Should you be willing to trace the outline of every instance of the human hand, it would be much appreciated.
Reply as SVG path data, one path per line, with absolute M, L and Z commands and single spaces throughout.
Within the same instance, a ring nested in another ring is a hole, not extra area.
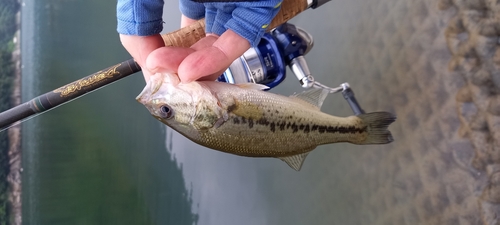
M 167 72 L 181 74 L 181 81 L 188 82 L 202 78 L 209 80 L 214 80 L 223 73 L 226 68 L 237 58 L 243 54 L 250 46 L 249 42 L 245 39 L 228 29 L 220 38 L 216 35 L 212 34 L 205 37 L 189 48 L 168 47 L 164 47 L 164 42 L 160 35 L 142 36 L 120 34 L 121 43 L 142 69 L 144 79 L 148 82 L 151 75 L 158 72 Z M 181 23 L 181 27 L 187 26 L 197 21 L 184 16 L 182 16 Z M 149 58 L 148 63 L 145 62 Z M 150 55 L 153 51 L 155 53 Z
M 189 48 L 171 47 L 164 47 L 156 49 L 147 57 L 146 64 L 147 69 L 153 73 L 162 72 L 177 73 L 181 81 L 185 83 L 200 79 L 205 80 L 214 80 L 224 72 L 234 60 L 241 56 L 251 46 L 248 41 L 231 30 L 227 30 L 220 37 L 214 34 L 210 34 L 200 40 Z
M 181 25 L 185 26 L 205 16 L 207 36 L 199 41 L 189 48 L 169 47 L 164 47 L 164 43 L 159 34 L 151 35 L 161 29 L 161 9 L 159 4 L 163 4 L 163 1 L 153 1 L 152 6 L 135 6 L 131 0 L 118 0 L 118 30 L 123 45 L 142 68 L 144 76 L 147 82 L 152 74 L 158 72 L 171 72 L 178 74 L 182 82 L 189 82 L 200 78 L 214 80 L 236 59 L 244 53 L 251 45 L 256 46 L 260 40 L 270 22 L 279 10 L 282 0 L 269 0 L 245 2 L 226 2 L 208 1 L 202 4 L 186 0 L 181 0 L 181 11 L 190 15 L 182 18 Z M 135 34 L 151 36 L 145 36 L 123 35 L 126 34 Z
M 209 80 L 214 80 L 226 70 L 234 60 L 241 56 L 251 45 L 256 46 L 266 30 L 268 25 L 279 10 L 281 4 L 281 0 L 271 0 L 250 2 L 234 3 L 213 2 L 204 4 L 202 10 L 188 1 L 181 1 L 181 11 L 184 13 L 180 24 L 184 26 L 196 21 L 184 15 L 185 11 L 193 18 L 197 18 L 201 15 L 205 16 L 206 28 L 207 36 L 199 41 L 189 48 L 169 47 L 162 47 L 155 50 L 147 57 L 146 62 L 147 69 L 152 72 L 161 72 L 178 73 L 181 82 L 189 82 L 200 79 Z M 189 5 L 183 7 L 182 2 Z
M 147 83 L 149 81 L 149 77 L 153 74 L 149 69 L 148 71 L 146 64 L 146 60 L 149 54 L 154 50 L 165 46 L 162 38 L 159 33 L 154 35 L 148 36 L 144 36 L 128 35 L 120 34 L 120 41 L 124 47 L 139 65 L 142 69 L 142 72 Z

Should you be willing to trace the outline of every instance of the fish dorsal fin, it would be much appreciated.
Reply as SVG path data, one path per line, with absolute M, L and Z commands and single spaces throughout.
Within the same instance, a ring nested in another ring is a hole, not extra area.
M 234 84 L 237 86 L 241 88 L 248 89 L 264 90 L 269 89 L 269 87 L 265 85 L 254 83 L 242 83 L 238 84 Z
M 301 168 L 305 159 L 309 153 L 310 152 L 305 152 L 307 153 L 304 153 L 296 155 L 284 157 L 277 157 L 288 164 L 289 166 L 297 171 L 299 171 Z
M 297 94 L 290 96 L 292 98 L 299 99 L 308 103 L 320 109 L 325 99 L 328 94 L 328 90 L 321 88 L 312 88 L 310 89 Z

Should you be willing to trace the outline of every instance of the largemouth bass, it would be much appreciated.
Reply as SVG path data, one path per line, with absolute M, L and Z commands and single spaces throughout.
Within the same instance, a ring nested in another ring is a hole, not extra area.
M 360 145 L 367 144 L 383 144 L 390 143 L 393 139 L 388 127 L 396 119 L 393 114 L 386 112 L 378 112 L 346 117 L 337 117 L 321 112 L 320 108 L 328 92 L 323 89 L 313 89 L 288 97 L 263 91 L 267 87 L 263 85 L 250 83 L 237 85 L 212 81 L 198 81 L 187 83 L 180 83 L 176 74 L 155 74 L 151 79 L 137 99 L 141 103 L 148 109 L 153 116 L 189 139 L 203 146 L 228 153 L 251 157 L 273 157 L 281 159 L 294 169 L 299 171 L 308 153 L 320 145 L 339 142 L 347 142 Z

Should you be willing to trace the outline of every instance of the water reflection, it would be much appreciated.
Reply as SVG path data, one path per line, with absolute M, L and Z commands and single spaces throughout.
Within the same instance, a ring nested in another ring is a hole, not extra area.
M 23 224 L 196 224 L 199 218 L 193 211 L 191 193 L 182 175 L 182 168 L 175 159 L 170 156 L 164 145 L 164 130 L 134 99 L 144 84 L 143 78 L 139 75 L 106 88 L 23 123 Z M 25 1 L 22 13 L 23 85 L 23 101 L 121 61 L 130 58 L 119 43 L 115 28 L 115 2 L 89 1 Z
M 322 146 L 309 155 L 302 170 L 298 174 L 277 159 L 256 159 L 233 156 L 202 148 L 174 133 L 169 144 L 183 166 L 186 179 L 193 183 L 193 198 L 200 206 L 200 224 L 262 224 L 465 224 L 494 223 L 498 207 L 494 198 L 484 198 L 485 189 L 496 195 L 495 180 L 487 185 L 490 174 L 496 174 L 498 166 L 493 163 L 480 171 L 472 165 L 474 157 L 484 151 L 477 144 L 489 142 L 486 136 L 463 135 L 459 128 L 464 125 L 462 112 L 475 113 L 472 102 L 462 106 L 454 98 L 467 83 L 457 72 L 448 68 L 451 56 L 444 33 L 456 12 L 456 8 L 441 10 L 437 2 L 428 0 L 416 1 L 377 0 L 373 1 L 354 0 L 341 2 L 333 1 L 318 9 L 305 12 L 291 22 L 312 33 L 316 45 L 306 57 L 315 79 L 332 86 L 345 82 L 350 83 L 364 109 L 368 111 L 387 110 L 398 114 L 398 120 L 391 126 L 396 142 L 383 146 L 357 146 L 346 144 Z M 330 96 L 323 105 L 323 110 L 334 115 L 351 115 L 350 109 L 341 96 Z M 292 75 L 274 91 L 284 95 L 300 91 L 298 83 Z M 481 8 L 464 2 L 460 7 Z M 484 127 L 484 120 L 479 120 L 479 127 Z M 476 140 L 476 145 L 471 144 L 471 139 Z M 440 1 L 451 5 L 451 1 Z
M 25 224 L 66 224 L 70 223 L 105 224 L 203 224 L 429 224 L 487 223 L 493 221 L 497 209 L 494 183 L 487 182 L 498 170 L 495 162 L 479 167 L 472 166 L 471 162 L 480 150 L 469 139 L 484 141 L 484 136 L 462 136 L 459 131 L 461 115 L 456 108 L 474 110 L 474 103 L 458 104 L 454 97 L 467 82 L 457 72 L 448 70 L 451 55 L 443 32 L 457 10 L 440 10 L 436 1 L 352 0 L 348 1 L 333 1 L 317 9 L 305 12 L 291 22 L 311 32 L 315 40 L 315 47 L 306 57 L 317 80 L 332 87 L 346 81 L 350 83 L 364 109 L 368 111 L 393 111 L 400 118 L 391 126 L 396 142 L 383 146 L 357 146 L 346 144 L 322 146 L 309 155 L 301 172 L 295 172 L 280 160 L 247 158 L 226 154 L 200 147 L 155 121 L 144 108 L 133 100 L 143 86 L 141 76 L 133 77 L 25 123 L 23 133 L 24 164 L 23 185 L 23 215 Z M 23 95 L 25 100 L 97 70 L 127 59 L 127 55 L 119 44 L 114 29 L 114 2 L 84 1 L 57 1 L 57 7 L 42 8 L 53 3 L 27 1 L 23 10 Z M 350 109 L 341 96 L 330 96 L 322 106 L 327 113 L 343 116 L 351 115 Z M 175 30 L 180 22 L 177 6 L 169 4 L 165 9 L 166 31 Z M 287 95 L 301 90 L 293 75 L 273 91 Z

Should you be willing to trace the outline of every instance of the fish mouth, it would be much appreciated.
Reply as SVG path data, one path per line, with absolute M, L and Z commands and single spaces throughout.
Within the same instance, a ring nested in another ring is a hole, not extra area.
M 161 75 L 152 75 L 146 85 L 142 91 L 136 98 L 137 101 L 144 105 L 146 105 L 149 101 L 150 103 L 151 98 L 160 88 L 163 82 L 163 76 Z

